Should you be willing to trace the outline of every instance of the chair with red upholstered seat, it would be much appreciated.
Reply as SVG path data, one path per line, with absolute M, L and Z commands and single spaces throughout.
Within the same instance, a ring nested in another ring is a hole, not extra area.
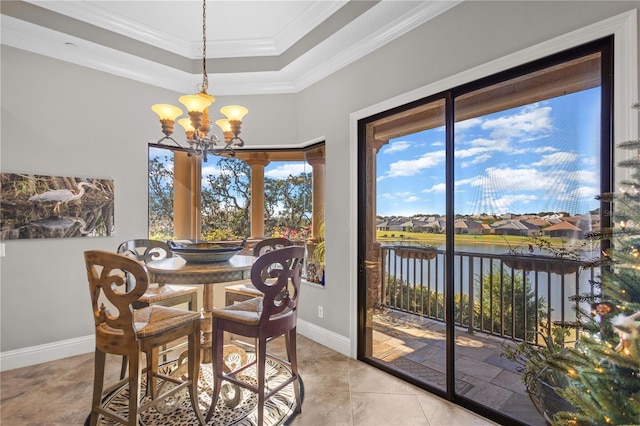
M 213 310 L 212 315 L 213 341 L 212 347 L 215 370 L 212 402 L 206 421 L 213 417 L 223 380 L 258 393 L 258 426 L 262 426 L 264 417 L 264 402 L 287 385 L 293 383 L 297 412 L 301 412 L 300 386 L 297 365 L 296 338 L 297 311 L 305 247 L 291 246 L 265 253 L 256 260 L 251 269 L 251 281 L 263 296 Z M 290 367 L 291 377 L 276 387 L 269 390 L 265 382 L 266 357 L 278 358 L 267 353 L 267 342 L 283 334 L 286 340 L 288 361 L 278 359 Z M 255 360 L 230 372 L 225 373 L 223 360 L 224 336 L 225 332 L 254 339 Z M 257 386 L 240 379 L 242 371 L 254 364 L 256 369 Z
M 145 266 L 132 258 L 115 253 L 93 250 L 84 253 L 95 324 L 95 357 L 94 384 L 90 422 L 91 426 L 96 425 L 100 415 L 114 421 L 132 426 L 138 426 L 140 419 L 140 412 L 155 406 L 183 389 L 188 389 L 192 407 L 200 424 L 204 423 L 198 404 L 197 387 L 200 358 L 200 317 L 198 313 L 176 308 L 155 305 L 134 309 L 135 305 L 148 289 L 149 277 Z M 188 342 L 187 357 L 187 377 L 176 377 L 158 372 L 159 348 L 185 336 Z M 128 359 L 129 376 L 108 389 L 104 390 L 106 354 L 122 355 Z M 128 383 L 129 392 L 128 415 L 125 419 L 121 414 L 103 406 L 103 399 L 111 390 Z M 146 394 L 151 400 L 141 403 L 141 382 L 143 371 L 142 352 L 146 359 Z M 172 383 L 165 390 L 161 383 Z

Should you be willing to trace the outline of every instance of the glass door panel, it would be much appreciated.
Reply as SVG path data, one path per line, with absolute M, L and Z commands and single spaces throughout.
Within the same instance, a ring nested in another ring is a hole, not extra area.
M 367 128 L 366 155 L 361 164 L 368 176 L 366 193 L 369 198 L 362 204 L 366 217 L 363 272 L 366 285 L 365 314 L 368 326 L 360 341 L 364 343 L 364 351 L 369 360 L 409 380 L 445 392 L 447 387 L 444 314 L 445 288 L 445 181 L 445 99 L 437 99 L 419 106 L 370 123 Z
M 601 159 L 600 126 L 600 59 L 596 54 L 483 87 L 455 98 L 454 163 L 454 234 L 455 370 L 457 394 L 531 425 L 544 425 L 545 421 L 533 405 L 522 383 L 518 365 L 501 356 L 502 345 L 523 341 L 541 344 L 536 333 L 540 325 L 551 327 L 554 322 L 575 320 L 574 304 L 569 301 L 569 296 L 589 290 L 590 274 L 581 272 L 570 259 L 566 250 L 590 250 L 584 237 L 600 224 L 599 204 L 595 197 L 601 193 L 600 170 Z

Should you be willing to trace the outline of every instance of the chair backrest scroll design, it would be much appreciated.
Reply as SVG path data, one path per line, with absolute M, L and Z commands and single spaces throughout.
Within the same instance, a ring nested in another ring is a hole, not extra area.
M 304 247 L 296 246 L 291 246 L 268 252 L 257 258 L 251 270 L 251 280 L 253 285 L 264 294 L 262 310 L 260 321 L 261 325 L 266 325 L 270 322 L 283 320 L 285 316 L 290 316 L 295 322 L 304 256 Z
M 133 303 L 139 299 L 146 291 L 149 283 L 148 274 L 145 266 L 130 257 L 110 252 L 98 250 L 91 250 L 84 253 L 96 330 L 96 344 L 112 345 L 122 340 L 132 341 L 136 339 L 133 317 Z M 105 300 L 101 299 L 101 294 L 114 308 L 114 312 L 104 305 Z M 131 281 L 134 285 L 132 289 L 127 289 L 127 281 Z
M 278 249 L 285 247 L 292 246 L 293 242 L 287 238 L 277 237 L 269 238 L 260 241 L 254 246 L 253 251 L 253 255 L 257 257 L 265 253 Z
M 130 239 L 120 244 L 117 250 L 118 253 L 135 259 L 145 264 L 155 260 L 159 260 L 173 257 L 173 252 L 167 243 L 159 240 L 141 239 Z M 127 275 L 127 288 L 131 290 L 133 284 Z

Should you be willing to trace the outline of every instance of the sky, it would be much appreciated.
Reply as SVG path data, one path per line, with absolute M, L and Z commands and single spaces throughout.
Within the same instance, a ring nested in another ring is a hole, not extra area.
M 600 193 L 599 88 L 584 91 L 479 117 L 456 123 L 454 133 L 455 190 L 454 195 L 455 213 L 464 215 L 513 213 L 518 214 L 554 211 L 564 211 L 573 214 L 585 213 L 598 207 L 595 197 Z M 390 140 L 377 154 L 377 214 L 383 216 L 410 216 L 424 214 L 445 214 L 445 139 L 444 126 Z
M 265 167 L 265 178 L 282 179 L 286 179 L 290 176 L 297 176 L 303 173 L 311 173 L 311 166 L 305 162 L 301 161 L 281 161 L 279 162 L 272 162 Z M 217 158 L 213 157 L 207 163 L 203 163 L 202 172 L 204 186 L 208 185 L 206 178 L 209 175 L 216 176 L 220 174 L 220 170 L 217 166 Z
M 305 173 L 310 173 L 312 169 L 310 165 L 302 161 L 281 161 L 279 162 L 272 162 L 265 167 L 265 177 L 276 179 L 285 179 L 290 176 L 296 176 Z M 210 156 L 207 162 L 203 162 L 202 169 L 202 186 L 207 187 L 209 186 L 207 178 L 209 175 L 216 176 L 220 175 L 221 171 L 217 163 L 219 158 L 214 156 Z M 157 157 L 168 169 L 172 169 L 173 165 L 172 161 L 166 162 L 165 158 L 168 154 L 164 149 L 150 148 L 150 157 Z

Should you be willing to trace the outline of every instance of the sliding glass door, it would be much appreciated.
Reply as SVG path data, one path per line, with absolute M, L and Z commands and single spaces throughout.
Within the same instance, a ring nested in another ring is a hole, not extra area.
M 606 207 L 595 197 L 611 189 L 611 38 L 500 73 L 360 121 L 359 126 L 359 358 L 431 391 L 498 420 L 545 425 L 545 419 L 528 396 L 518 365 L 503 356 L 504 347 L 522 342 L 541 344 L 538 331 L 541 326 L 550 332 L 554 323 L 575 319 L 576 302 L 570 296 L 591 291 L 592 272 L 578 267 L 580 257 L 587 258 L 602 248 L 588 245 L 587 234 L 607 224 Z

